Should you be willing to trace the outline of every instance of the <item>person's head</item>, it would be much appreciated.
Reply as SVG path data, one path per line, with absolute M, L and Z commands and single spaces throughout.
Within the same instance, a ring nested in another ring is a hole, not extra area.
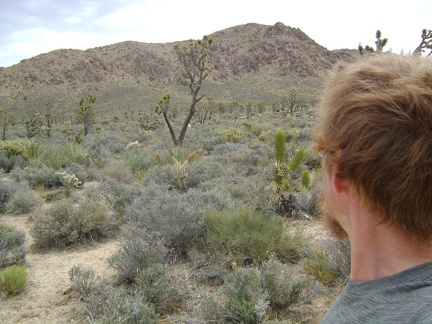
M 350 64 L 341 63 L 336 66 L 327 78 L 320 101 L 317 122 L 313 135 L 315 151 L 326 155 L 323 167 L 327 170 L 336 170 L 338 179 L 347 179 L 354 185 L 359 196 L 370 211 L 382 217 L 377 221 L 394 224 L 415 234 L 421 242 L 432 243 L 432 60 L 424 57 L 395 55 L 389 53 L 371 56 Z

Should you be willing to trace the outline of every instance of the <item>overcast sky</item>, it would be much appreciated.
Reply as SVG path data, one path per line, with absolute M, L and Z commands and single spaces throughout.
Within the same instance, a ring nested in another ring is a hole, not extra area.
M 359 1 L 339 0 L 186 0 L 0 0 L 0 66 L 7 67 L 17 63 L 21 60 L 57 49 L 64 48 L 83 49 L 112 44 L 128 40 L 159 43 L 201 38 L 205 35 L 230 27 L 247 23 L 256 23 L 270 25 L 281 22 L 287 26 L 299 28 L 319 44 L 329 49 L 349 48 L 356 49 L 359 43 L 374 45 L 376 29 L 380 29 L 383 37 L 389 38 L 388 48 L 398 53 L 402 50 L 406 52 L 412 51 L 419 43 L 422 28 L 432 29 L 432 0 L 363 0 Z

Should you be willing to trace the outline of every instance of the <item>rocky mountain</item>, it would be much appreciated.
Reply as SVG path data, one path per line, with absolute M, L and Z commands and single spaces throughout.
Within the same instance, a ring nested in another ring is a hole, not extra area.
M 80 98 L 89 93 L 96 94 L 98 104 L 104 111 L 111 112 L 128 109 L 138 110 L 153 107 L 164 93 L 170 93 L 174 101 L 181 105 L 189 101 L 188 88 L 179 82 L 181 71 L 174 49 L 175 43 L 147 43 L 128 41 L 86 50 L 61 49 L 24 60 L 13 66 L 6 68 L 0 68 L 0 94 L 1 106 L 16 113 L 32 108 L 41 109 L 49 100 L 58 109 L 67 111 L 76 108 Z M 219 101 L 258 101 L 268 103 L 276 101 L 294 87 L 306 98 L 313 98 L 325 72 L 338 60 L 353 60 L 357 54 L 356 50 L 344 50 L 330 51 L 315 42 L 299 29 L 286 26 L 279 22 L 271 26 L 252 23 L 233 27 L 210 34 L 214 41 L 209 54 L 209 60 L 214 66 L 214 70 L 206 81 L 204 91 Z

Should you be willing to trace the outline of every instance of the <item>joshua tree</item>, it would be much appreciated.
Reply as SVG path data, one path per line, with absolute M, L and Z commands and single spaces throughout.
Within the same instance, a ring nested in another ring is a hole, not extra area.
M 10 114 L 2 109 L 0 109 L 0 122 L 2 129 L 2 138 L 0 138 L 4 141 L 6 137 L 6 130 L 8 126 L 14 122 L 14 117 Z
M 166 95 L 162 98 L 156 107 L 156 112 L 163 115 L 170 132 L 174 145 L 178 146 L 182 146 L 184 141 L 185 135 L 189 125 L 196 111 L 196 105 L 205 95 L 199 95 L 203 82 L 212 70 L 214 68 L 208 64 L 208 50 L 213 41 L 209 36 L 204 36 L 202 40 L 194 41 L 190 40 L 187 46 L 181 46 L 177 43 L 174 47 L 178 58 L 183 68 L 182 77 L 188 84 L 192 98 L 189 111 L 184 121 L 178 137 L 175 134 L 170 118 L 169 112 L 170 96 Z
M 78 115 L 76 118 L 77 122 L 82 123 L 83 125 L 84 136 L 87 136 L 88 133 L 90 128 L 94 125 L 95 121 L 94 104 L 96 100 L 96 98 L 93 94 L 88 94 L 86 98 L 88 103 L 84 103 L 84 98 L 81 98 L 80 102 L 79 103 Z
M 430 50 L 429 54 L 426 55 L 429 56 L 432 54 L 432 30 L 428 30 L 424 29 L 422 30 L 421 39 L 422 39 L 419 45 L 414 51 L 414 53 L 416 53 L 420 55 L 426 50 Z
M 46 111 L 45 115 L 46 127 L 46 133 L 49 138 L 51 136 L 51 132 L 54 121 L 54 117 L 52 114 L 53 103 L 49 102 L 47 103 L 46 104 Z
M 381 39 L 381 31 L 379 30 L 378 29 L 376 33 L 375 50 L 371 46 L 367 45 L 363 48 L 364 47 L 360 44 L 359 43 L 358 49 L 361 55 L 364 55 L 366 51 L 367 52 L 372 53 L 376 51 L 376 52 L 381 53 L 383 50 L 384 46 L 386 46 L 388 42 L 388 38 Z
M 30 109 L 25 121 L 26 129 L 26 136 L 27 138 L 31 138 L 38 134 L 43 124 L 42 120 L 41 120 L 39 112 L 35 110 L 31 109 Z
M 303 104 L 303 100 L 299 95 L 296 89 L 292 88 L 289 91 L 289 92 L 287 97 L 283 96 L 281 101 L 282 111 L 288 109 L 290 115 L 293 116 L 296 111 L 300 110 Z
M 273 180 L 267 188 L 271 194 L 272 200 L 278 212 L 285 215 L 292 215 L 293 206 L 292 195 L 290 195 L 292 190 L 291 186 L 293 172 L 299 169 L 305 157 L 306 152 L 304 148 L 298 148 L 289 163 L 287 163 L 286 156 L 286 134 L 282 131 L 277 131 L 275 139 L 275 162 L 274 167 Z M 306 189 L 310 184 L 310 175 L 305 173 L 302 177 L 302 184 Z

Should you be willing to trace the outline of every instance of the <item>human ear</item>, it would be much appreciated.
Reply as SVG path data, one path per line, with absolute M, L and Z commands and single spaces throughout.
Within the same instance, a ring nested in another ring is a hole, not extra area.
M 341 193 L 346 190 L 346 181 L 345 179 L 341 177 L 341 174 L 339 165 L 335 165 L 334 169 L 331 176 L 331 181 L 333 188 L 336 193 Z

